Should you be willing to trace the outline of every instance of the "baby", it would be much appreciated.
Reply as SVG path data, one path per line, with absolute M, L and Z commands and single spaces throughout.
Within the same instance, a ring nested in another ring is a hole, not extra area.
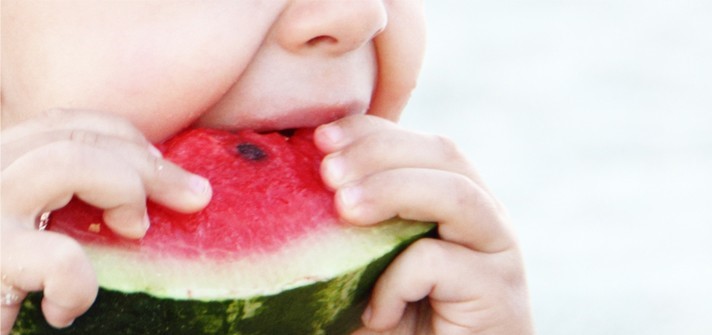
M 210 201 L 211 189 L 208 181 L 162 159 L 153 145 L 188 127 L 271 130 L 318 126 L 314 141 L 327 155 L 322 164 L 322 178 L 335 192 L 338 212 L 346 222 L 364 227 L 394 216 L 438 222 L 439 239 L 421 239 L 399 256 L 378 281 L 358 334 L 388 333 L 409 334 L 533 334 L 522 259 L 505 211 L 455 145 L 444 137 L 416 133 L 399 127 L 396 122 L 415 85 L 424 50 L 423 4 L 417 0 L 363 0 L 341 1 L 313 0 L 122 1 L 65 0 L 61 1 L 2 0 L 2 335 L 9 334 L 25 293 L 44 290 L 43 312 L 50 325 L 64 328 L 89 308 L 96 296 L 97 283 L 92 268 L 77 242 L 64 235 L 36 229 L 42 214 L 63 207 L 74 195 L 104 210 L 104 220 L 118 235 L 140 239 L 151 225 L 146 215 L 146 197 L 180 212 L 197 212 Z

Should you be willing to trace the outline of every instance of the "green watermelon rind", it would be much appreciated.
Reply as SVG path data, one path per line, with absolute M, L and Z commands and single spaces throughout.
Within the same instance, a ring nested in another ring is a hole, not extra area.
M 129 293 L 101 288 L 94 304 L 87 313 L 77 319 L 71 327 L 64 329 L 56 329 L 47 324 L 41 312 L 41 293 L 33 293 L 25 301 L 11 334 L 18 335 L 49 334 L 82 335 L 86 334 L 119 335 L 163 335 L 233 334 L 238 335 L 304 335 L 349 334 L 361 326 L 360 316 L 366 305 L 372 288 L 378 277 L 398 254 L 414 241 L 422 237 L 436 235 L 434 224 L 422 224 L 418 233 L 403 237 L 391 250 L 361 267 L 328 280 L 289 289 L 276 294 L 240 299 L 232 299 L 211 301 L 162 298 L 139 292 Z

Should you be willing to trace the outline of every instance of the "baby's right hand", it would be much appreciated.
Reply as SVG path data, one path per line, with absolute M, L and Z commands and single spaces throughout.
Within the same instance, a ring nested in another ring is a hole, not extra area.
M 9 334 L 26 293 L 33 291 L 44 291 L 42 309 L 48 323 L 56 327 L 66 327 L 90 307 L 97 295 L 97 283 L 91 265 L 77 242 L 67 236 L 49 231 L 38 231 L 36 225 L 41 214 L 65 206 L 73 196 L 104 210 L 104 222 L 116 233 L 128 238 L 141 238 L 150 226 L 146 212 L 146 198 L 181 212 L 193 212 L 201 209 L 210 201 L 211 189 L 207 179 L 189 173 L 162 158 L 160 154 L 131 123 L 118 116 L 91 111 L 53 110 L 34 118 L 2 130 L 1 154 L 2 158 L 1 257 L 2 292 L 0 297 L 1 309 L 1 335 Z

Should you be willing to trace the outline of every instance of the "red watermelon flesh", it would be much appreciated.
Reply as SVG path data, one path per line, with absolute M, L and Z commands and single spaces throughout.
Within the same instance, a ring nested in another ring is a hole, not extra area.
M 189 171 L 208 178 L 213 188 L 213 198 L 205 210 L 192 214 L 178 213 L 149 201 L 147 208 L 152 226 L 141 240 L 128 240 L 115 235 L 102 222 L 101 211 L 75 199 L 66 207 L 53 213 L 49 229 L 73 236 L 84 244 L 114 245 L 129 249 L 137 248 L 149 255 L 154 248 L 159 254 L 170 253 L 172 257 L 205 257 L 210 259 L 239 258 L 252 253 L 271 252 L 293 239 L 328 226 L 341 225 L 333 206 L 333 193 L 322 183 L 319 168 L 323 155 L 313 143 L 313 129 L 301 129 L 287 135 L 278 132 L 262 134 L 251 131 L 230 132 L 211 129 L 197 129 L 184 132 L 158 146 L 166 159 L 174 162 Z

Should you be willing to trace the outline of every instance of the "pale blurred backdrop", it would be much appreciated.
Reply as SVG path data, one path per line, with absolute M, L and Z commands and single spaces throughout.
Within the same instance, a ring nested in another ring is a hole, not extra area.
M 541 335 L 622 334 L 712 334 L 712 0 L 598 0 L 490 1 L 434 0 L 426 2 L 429 24 L 429 49 L 421 82 L 401 123 L 411 128 L 446 134 L 459 142 L 495 192 L 509 208 L 525 252 L 537 331 Z

